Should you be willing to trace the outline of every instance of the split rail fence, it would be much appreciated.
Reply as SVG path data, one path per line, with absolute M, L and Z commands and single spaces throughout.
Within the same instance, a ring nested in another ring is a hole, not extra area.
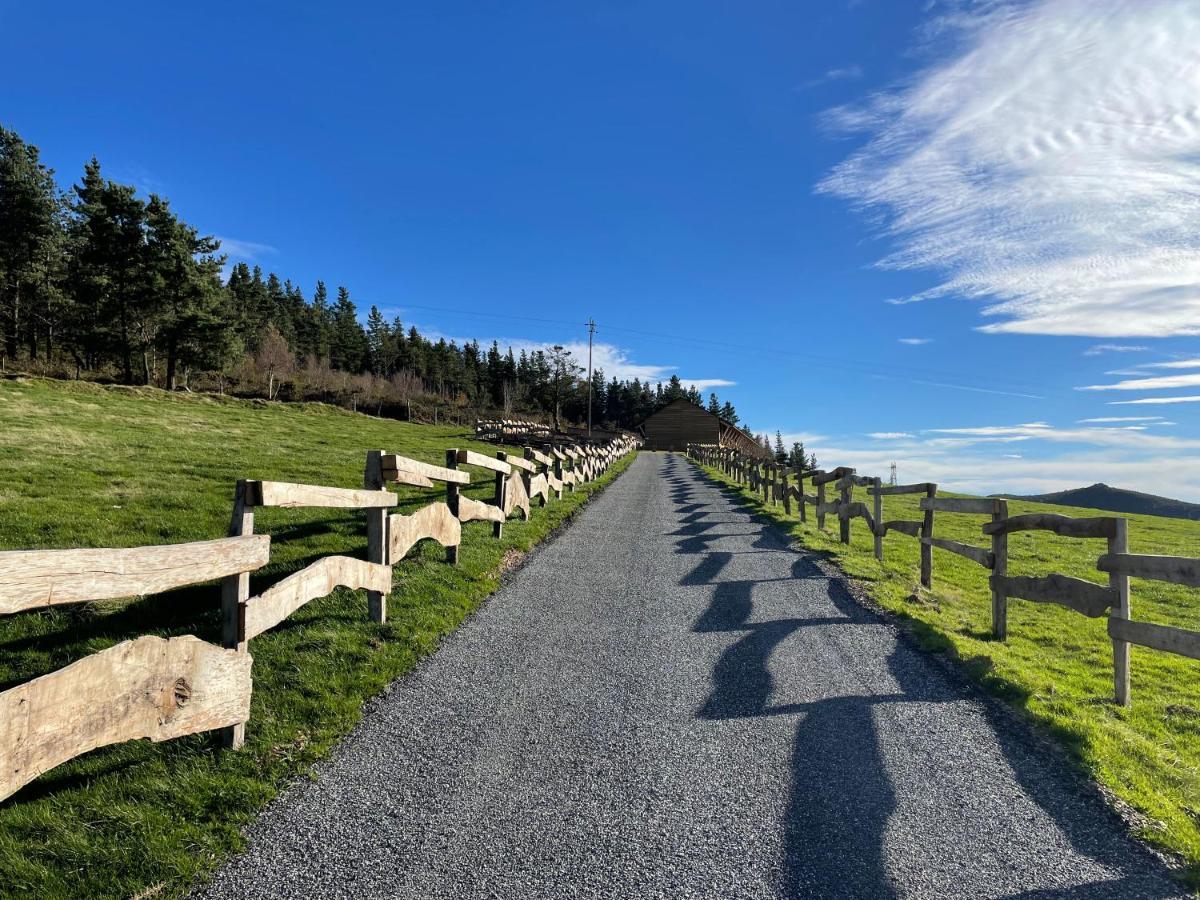
M 221 579 L 222 647 L 189 635 L 169 638 L 147 635 L 121 643 L 0 693 L 0 800 L 4 800 L 43 773 L 92 749 L 143 737 L 155 742 L 217 729 L 227 747 L 242 746 L 252 691 L 250 642 L 304 606 L 341 586 L 367 591 L 370 619 L 386 621 L 386 599 L 393 585 L 393 566 L 419 541 L 434 540 L 446 548 L 448 563 L 458 563 L 462 523 L 488 520 L 497 539 L 512 513 L 528 520 L 533 497 L 543 506 L 565 489 L 593 480 L 639 445 L 630 437 L 599 444 L 551 447 L 549 454 L 526 446 L 523 459 L 501 451 L 493 458 L 468 450 L 448 449 L 443 467 L 379 450 L 368 451 L 362 490 L 258 480 L 237 481 L 229 536 L 215 540 L 121 549 L 24 550 L 0 552 L 0 615 L 62 605 L 151 594 Z M 271 536 L 255 533 L 255 510 L 263 507 L 357 509 L 367 513 L 367 561 L 344 556 L 327 556 L 250 597 L 250 574 L 269 563 Z M 392 483 L 428 488 L 443 483 L 447 498 L 406 516 L 392 511 L 399 498 L 387 488 Z M 491 504 L 462 496 L 459 489 L 473 482 L 469 469 L 483 469 L 494 478 L 495 490 Z
M 1132 554 L 1128 552 L 1128 520 L 1121 517 L 1071 517 L 1054 514 L 1010 515 L 1004 499 L 937 497 L 937 484 L 884 485 L 879 477 L 859 476 L 853 468 L 803 469 L 743 455 L 729 448 L 694 444 L 688 447 L 689 458 L 717 470 L 761 495 L 764 503 L 778 505 L 790 516 L 792 500 L 797 503 L 799 520 L 807 523 L 807 507 L 813 507 L 818 529 L 824 529 L 827 515 L 838 518 L 840 543 L 850 544 L 852 519 L 862 518 L 873 539 L 875 558 L 884 560 L 884 537 L 893 530 L 920 541 L 920 584 L 929 589 L 932 585 L 934 547 L 965 557 L 988 570 L 993 634 L 997 640 L 1008 639 L 1008 600 L 1015 599 L 1059 605 L 1091 618 L 1107 617 L 1107 630 L 1113 649 L 1115 702 L 1130 706 L 1130 646 L 1134 644 L 1200 660 L 1200 633 L 1132 619 L 1130 577 L 1135 577 L 1200 588 L 1200 558 Z M 1106 584 L 1053 572 L 1040 577 L 1008 575 L 1008 535 L 1016 531 L 1047 531 L 1063 537 L 1106 539 L 1108 551 L 1095 562 L 1098 572 L 1108 575 Z M 990 547 L 978 547 L 934 536 L 936 513 L 982 515 L 991 517 L 981 528 L 982 536 L 990 539 Z M 884 497 L 918 493 L 922 520 L 884 520 Z M 856 487 L 865 487 L 872 505 L 853 499 Z M 804 482 L 811 482 L 815 493 L 805 493 Z

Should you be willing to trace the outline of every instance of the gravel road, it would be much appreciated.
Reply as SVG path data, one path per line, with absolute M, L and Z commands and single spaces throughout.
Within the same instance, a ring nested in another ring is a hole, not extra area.
M 952 673 L 908 645 L 886 622 L 854 601 L 841 581 L 824 576 L 809 556 L 792 550 L 678 456 L 644 454 L 562 534 L 542 549 L 436 653 L 370 705 L 361 724 L 309 781 L 289 789 L 249 832 L 249 850 L 225 867 L 206 889 L 211 897 L 772 897 L 857 898 L 892 897 L 1157 898 L 1183 896 L 1158 862 L 1132 842 L 1096 794 L 990 701 L 980 699 Z

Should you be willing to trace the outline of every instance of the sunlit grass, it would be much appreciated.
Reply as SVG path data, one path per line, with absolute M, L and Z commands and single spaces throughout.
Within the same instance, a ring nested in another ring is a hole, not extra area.
M 970 675 L 990 691 L 1022 709 L 1053 734 L 1089 774 L 1138 812 L 1140 837 L 1183 858 L 1191 885 L 1200 885 L 1200 662 L 1135 646 L 1132 650 L 1132 709 L 1121 708 L 1113 702 L 1112 652 L 1104 618 L 1090 619 L 1062 607 L 1009 599 L 1007 643 L 992 640 L 988 570 L 955 554 L 933 548 L 933 589 L 919 587 L 919 541 L 895 531 L 884 538 L 884 562 L 874 560 L 872 539 L 863 519 L 852 520 L 850 545 L 839 543 L 837 517 L 827 516 L 825 533 L 818 530 L 811 507 L 808 524 L 800 524 L 793 504 L 792 516 L 707 466 L 705 471 L 730 485 L 805 546 L 831 555 L 846 573 L 862 582 L 876 602 L 906 621 L 927 648 L 956 657 Z M 1107 550 L 1105 541 L 1064 538 L 1045 532 L 1019 532 L 1008 536 L 1009 575 L 1046 575 L 1053 571 L 1106 584 L 1108 576 L 1095 568 L 1096 559 Z M 1132 581 L 1133 618 L 1200 631 L 1200 590 L 1136 579 Z M 1129 552 L 1200 557 L 1200 522 L 1129 514 Z M 991 540 L 980 532 L 986 516 L 936 513 L 935 535 L 986 548 Z M 917 494 L 884 497 L 884 520 L 921 520 Z M 1048 511 L 1076 517 L 1114 513 L 1009 500 L 1009 515 Z M 855 499 L 872 500 L 860 487 Z
M 237 752 L 219 750 L 212 734 L 162 743 L 132 742 L 97 751 L 49 772 L 0 806 L 0 890 L 5 896 L 40 897 L 130 896 L 149 889 L 157 896 L 178 895 L 243 843 L 239 831 L 286 781 L 304 772 L 359 720 L 362 703 L 430 651 L 495 589 L 506 555 L 527 550 L 567 519 L 588 496 L 622 470 L 627 461 L 602 478 L 533 513 L 531 522 L 509 521 L 501 541 L 492 539 L 490 522 L 464 525 L 459 567 L 447 566 L 442 547 L 427 541 L 397 566 L 386 626 L 368 623 L 365 594 L 343 590 L 310 604 L 252 643 L 254 691 L 246 748 Z M 460 428 L 422 426 L 372 418 L 317 404 L 296 406 L 31 379 L 0 381 L 0 549 L 141 545 L 216 538 L 228 530 L 235 480 L 257 478 L 361 488 L 365 451 L 378 447 L 442 465 L 447 447 L 471 448 L 493 456 L 497 447 L 476 442 Z M 219 589 L 208 585 L 144 599 L 67 607 L 0 618 L 0 687 L 7 688 L 140 634 L 191 634 L 219 642 Z M 254 591 L 326 554 L 365 555 L 365 517 L 355 511 L 266 509 L 256 513 L 256 530 L 273 535 L 270 565 L 251 580 Z M 441 491 L 404 490 L 405 512 L 443 496 Z M 488 500 L 492 490 L 491 473 L 478 472 L 469 495 Z

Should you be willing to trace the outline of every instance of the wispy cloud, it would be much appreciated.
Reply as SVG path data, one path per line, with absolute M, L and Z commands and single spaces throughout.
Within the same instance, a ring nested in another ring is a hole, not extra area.
M 1131 390 L 1149 390 L 1172 389 L 1200 385 L 1200 373 L 1196 374 L 1176 375 L 1136 378 L 1132 378 L 1105 385 L 1091 385 L 1077 388 L 1077 390 L 1092 391 Z
M 1107 417 L 1098 417 L 1088 418 L 1077 420 L 1081 424 L 1133 423 L 1141 423 L 1162 422 L 1164 417 L 1158 416 L 1111 416 Z
M 830 111 L 827 125 L 867 130 L 870 141 L 823 180 L 818 189 L 882 213 L 898 249 L 881 264 L 899 268 L 931 268 L 946 273 L 944 282 L 907 300 L 953 296 L 985 300 L 986 331 L 1098 336 L 1200 334 L 1200 231 L 1195 226 L 1200 179 L 1200 5 L 1192 0 L 1044 0 L 1035 3 L 978 5 L 986 12 L 954 19 L 955 52 L 897 91 L 873 97 L 861 106 Z
M 216 236 L 221 244 L 220 251 L 235 259 L 247 261 L 259 261 L 264 257 L 278 252 L 277 248 L 268 244 L 242 240 L 226 237 Z
M 1146 346 L 1138 345 L 1104 344 L 1097 344 L 1087 349 L 1083 355 L 1088 356 L 1096 356 L 1108 353 L 1117 353 L 1140 352 L 1150 349 Z
M 1118 401 L 1110 401 L 1107 405 L 1158 405 L 1200 402 L 1200 395 L 1193 395 L 1189 396 L 1157 397 L 1139 398 L 1141 399 Z
M 895 440 L 914 437 L 913 433 L 905 432 L 871 432 L 866 435 L 874 440 Z
M 926 345 L 933 342 L 933 338 L 917 337 L 908 337 L 906 338 L 899 338 L 898 342 L 902 344 L 914 346 Z
M 861 66 L 855 64 L 842 67 L 831 68 L 821 75 L 798 85 L 797 90 L 806 90 L 824 84 L 837 81 L 854 80 L 862 78 L 864 73 Z
M 1162 362 L 1140 364 L 1145 368 L 1180 369 L 1189 369 L 1200 368 L 1200 359 L 1196 358 L 1177 360 Z

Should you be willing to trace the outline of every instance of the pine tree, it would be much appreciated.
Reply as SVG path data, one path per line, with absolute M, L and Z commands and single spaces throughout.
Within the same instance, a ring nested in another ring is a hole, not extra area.
M 15 132 L 0 127 L 0 329 L 4 356 L 15 357 L 19 344 L 24 341 L 32 358 L 37 356 L 39 331 L 47 336 L 48 353 L 54 330 L 61 320 L 60 286 L 64 261 L 63 205 L 51 170 L 40 163 L 38 148 L 25 143 Z
M 775 436 L 774 451 L 776 461 L 780 463 L 784 463 L 788 460 L 788 455 L 782 437 L 781 433 L 778 429 Z
M 734 407 L 730 402 L 726 401 L 721 408 L 720 417 L 731 424 L 738 425 L 739 418 Z

